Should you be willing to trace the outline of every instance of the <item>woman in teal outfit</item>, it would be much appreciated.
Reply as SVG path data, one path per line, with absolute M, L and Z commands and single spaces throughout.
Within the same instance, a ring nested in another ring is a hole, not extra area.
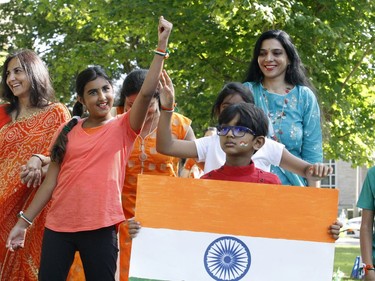
M 289 151 L 296 156 L 310 163 L 323 162 L 322 143 L 322 135 L 320 115 L 320 109 L 311 84 L 305 73 L 305 69 L 296 49 L 287 33 L 280 30 L 271 30 L 263 33 L 257 40 L 244 84 L 248 86 L 253 93 L 256 105 L 264 110 L 270 121 L 270 137 L 284 144 Z M 311 186 L 319 186 L 320 182 L 309 181 L 293 173 L 286 171 L 279 167 L 273 166 L 271 172 L 277 174 L 284 185 Z

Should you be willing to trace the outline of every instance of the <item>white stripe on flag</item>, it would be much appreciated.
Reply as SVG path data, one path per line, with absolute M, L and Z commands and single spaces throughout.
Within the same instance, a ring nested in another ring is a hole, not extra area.
M 211 243 L 218 238 L 231 235 L 224 235 L 202 232 L 180 231 L 165 229 L 148 228 L 144 227 L 133 241 L 130 268 L 130 277 L 146 278 L 153 280 L 193 281 L 232 280 L 244 272 L 244 268 L 238 267 L 236 272 L 221 271 L 211 266 L 206 271 L 205 262 L 205 253 Z M 237 280 L 266 281 L 331 281 L 334 256 L 334 243 L 328 243 L 254 237 L 234 236 L 247 246 L 250 254 L 250 265 L 247 272 L 242 278 Z M 214 247 L 207 251 L 217 253 L 218 249 Z M 242 244 L 235 243 L 234 248 L 238 250 Z M 215 279 L 209 275 L 210 269 L 217 278 Z M 231 257 L 227 256 L 227 262 Z

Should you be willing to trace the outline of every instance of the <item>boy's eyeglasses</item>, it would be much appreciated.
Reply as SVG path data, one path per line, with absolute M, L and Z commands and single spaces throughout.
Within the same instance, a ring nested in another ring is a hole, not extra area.
M 232 133 L 234 137 L 242 137 L 247 133 L 256 136 L 256 133 L 252 130 L 246 127 L 242 126 L 218 126 L 217 129 L 217 134 L 220 136 L 226 136 L 230 130 Z

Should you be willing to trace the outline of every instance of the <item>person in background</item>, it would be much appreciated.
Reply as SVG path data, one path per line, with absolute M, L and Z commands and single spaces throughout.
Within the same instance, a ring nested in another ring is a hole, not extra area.
M 47 68 L 38 55 L 33 50 L 23 49 L 8 55 L 2 67 L 1 94 L 5 103 L 0 105 L 0 211 L 1 215 L 0 222 L 0 236 L 1 244 L 5 245 L 7 237 L 12 227 L 16 223 L 18 212 L 29 205 L 35 194 L 40 183 L 40 170 L 42 165 L 46 164 L 42 154 L 48 154 L 48 149 L 51 144 L 52 138 L 60 125 L 70 119 L 69 111 L 63 104 L 55 102 L 55 94 Z M 35 220 L 33 226 L 29 229 L 27 242 L 24 246 L 25 250 L 14 254 L 4 247 L 0 247 L 0 280 L 14 281 L 25 280 L 37 280 L 40 257 L 41 244 L 44 228 L 46 209 Z M 23 180 L 19 177 L 21 166 L 22 171 L 35 177 L 36 181 Z
M 254 48 L 253 54 L 244 83 L 253 93 L 256 106 L 262 108 L 270 120 L 270 127 L 269 134 L 271 138 L 285 145 L 286 149 L 295 156 L 309 163 L 318 163 L 323 161 L 321 120 L 318 102 L 312 90 L 313 88 L 308 78 L 296 48 L 288 34 L 281 30 L 270 30 L 263 33 L 258 39 Z M 305 179 L 274 164 L 270 170 L 279 176 L 283 184 L 288 185 L 307 186 L 320 186 L 320 181 Z
M 161 154 L 156 151 L 156 131 L 159 120 L 160 112 L 167 109 L 160 107 L 159 96 L 159 91 L 156 90 L 149 106 L 145 122 L 140 133 L 135 140 L 134 147 L 126 166 L 126 173 L 124 185 L 122 193 L 122 204 L 125 216 L 128 219 L 133 218 L 135 214 L 137 187 L 137 175 L 142 174 L 163 175 L 177 177 L 179 168 L 180 159 L 178 158 Z M 147 74 L 149 70 L 141 69 L 136 69 L 129 73 L 126 77 L 121 88 L 119 105 L 117 109 L 117 114 L 130 111 L 134 103 L 138 96 Z M 131 248 L 131 242 L 126 224 L 121 224 L 119 232 L 120 234 L 120 281 L 128 280 L 129 269 Z M 172 133 L 174 138 L 185 140 L 195 140 L 195 135 L 190 125 L 192 121 L 179 113 L 174 112 L 172 115 Z M 124 105 L 122 110 L 120 105 Z
M 100 67 L 89 67 L 79 74 L 76 81 L 76 89 L 78 96 L 78 101 L 85 105 L 89 114 L 87 118 L 81 119 L 74 118 L 65 125 L 61 126 L 51 153 L 51 160 L 46 177 L 26 211 L 20 213 L 20 218 L 9 234 L 6 247 L 12 252 L 24 246 L 27 227 L 33 226 L 33 221 L 47 203 L 53 198 L 46 220 L 39 274 L 39 280 L 66 280 L 75 252 L 79 251 L 84 267 L 86 280 L 115 280 L 115 276 L 118 252 L 117 233 L 118 226 L 125 220 L 121 204 L 121 192 L 125 176 L 125 167 L 137 135 L 141 131 L 150 103 L 158 85 L 160 75 L 167 52 L 168 39 L 173 25 L 160 16 L 158 30 L 158 46 L 145 81 L 130 112 L 113 118 L 111 113 L 114 97 L 114 93 L 111 81 Z
M 364 280 L 369 281 L 375 281 L 375 240 L 374 225 L 375 203 L 375 167 L 373 167 L 368 170 L 367 175 L 363 184 L 361 192 L 357 203 L 357 207 L 362 209 L 362 218 L 360 230 L 360 247 L 362 260 L 363 264 L 362 267 L 365 273 L 365 277 Z
M 251 159 L 252 155 L 264 145 L 266 137 L 268 133 L 268 120 L 264 113 L 260 108 L 256 108 L 253 104 L 245 103 L 238 103 L 225 108 L 220 115 L 218 120 L 219 124 L 217 133 L 220 137 L 220 145 L 226 156 L 225 164 L 218 169 L 209 172 L 201 177 L 201 179 L 226 180 L 230 181 L 249 182 L 273 184 L 281 184 L 279 178 L 275 175 L 257 168 L 255 166 Z

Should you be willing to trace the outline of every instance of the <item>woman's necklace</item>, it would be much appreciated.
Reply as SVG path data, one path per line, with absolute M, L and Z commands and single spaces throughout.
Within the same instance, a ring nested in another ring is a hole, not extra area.
M 143 173 L 144 163 L 144 161 L 146 161 L 148 157 L 145 151 L 145 140 L 150 134 L 152 132 L 155 118 L 155 111 L 152 116 L 152 119 L 148 134 L 143 137 L 140 134 L 138 137 L 140 141 L 140 150 L 139 159 L 141 162 L 141 173 Z
M 271 138 L 275 140 L 276 141 L 280 142 L 281 134 L 282 136 L 283 132 L 281 128 L 282 120 L 286 119 L 286 115 L 285 110 L 288 104 L 289 100 L 285 97 L 284 97 L 281 110 L 275 110 L 275 113 L 271 112 L 270 110 L 268 98 L 266 93 L 268 89 L 264 88 L 262 95 L 264 99 L 267 109 L 267 115 L 272 124 L 273 132 L 271 132 Z M 291 89 L 290 87 L 286 87 L 285 91 L 285 95 L 289 93 Z

